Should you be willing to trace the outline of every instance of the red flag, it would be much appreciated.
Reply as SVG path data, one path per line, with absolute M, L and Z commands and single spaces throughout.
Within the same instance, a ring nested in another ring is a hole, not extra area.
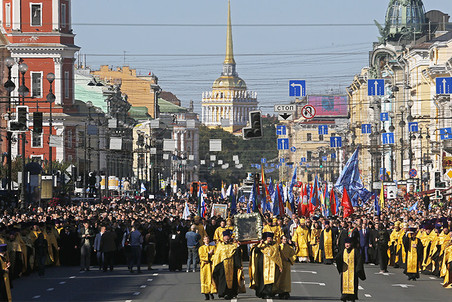
M 336 215 L 336 200 L 334 192 L 334 190 L 332 187 L 330 194 L 330 200 L 331 214 L 332 216 Z
M 312 197 L 314 193 L 314 185 L 312 185 L 311 188 L 310 194 L 308 200 L 309 198 L 308 203 L 309 214 L 310 214 L 314 213 L 315 209 L 314 205 L 312 203 Z
M 303 192 L 302 206 L 301 215 L 305 217 L 309 217 L 309 212 L 308 199 L 307 184 L 305 184 Z
M 343 218 L 345 218 L 349 216 L 354 213 L 353 207 L 351 203 L 351 201 L 348 195 L 346 188 L 344 186 L 343 194 L 341 202 L 342 207 L 343 207 L 344 214 Z

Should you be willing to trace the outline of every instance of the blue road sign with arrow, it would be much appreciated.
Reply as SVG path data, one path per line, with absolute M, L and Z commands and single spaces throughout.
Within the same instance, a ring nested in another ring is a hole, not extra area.
M 445 140 L 452 139 L 452 128 L 441 128 L 440 131 L 440 136 L 441 140 Z
M 307 161 L 306 157 L 302 157 L 301 160 L 301 162 L 307 162 Z
M 409 125 L 409 132 L 418 132 L 419 130 L 418 126 L 418 122 L 409 122 L 408 127 Z
M 436 79 L 436 94 L 452 94 L 452 77 L 439 77 L 437 78 Z
M 384 113 L 380 113 L 380 119 L 382 122 L 389 121 L 389 113 L 387 112 L 382 112 Z
M 277 141 L 277 149 L 280 150 L 288 150 L 289 148 L 289 139 L 287 138 L 278 138 Z
M 384 96 L 385 92 L 385 83 L 384 79 L 369 79 L 368 82 L 368 96 Z
M 384 145 L 390 144 L 394 144 L 395 143 L 394 138 L 394 133 L 390 132 L 386 133 L 383 133 L 382 136 L 382 141 Z
M 290 149 L 291 152 L 296 152 L 297 148 L 296 150 L 296 147 L 292 146 Z
M 281 135 L 286 135 L 287 132 L 286 128 L 287 129 L 285 125 L 278 125 L 276 129 L 276 132 L 278 136 Z
M 330 147 L 333 148 L 338 148 L 342 147 L 342 137 L 332 137 L 334 136 L 330 137 Z
M 319 125 L 318 128 L 318 134 L 321 135 L 327 135 L 328 133 L 328 125 Z
M 362 134 L 371 134 L 371 124 L 362 124 L 361 128 L 362 130 Z
M 298 97 L 305 96 L 306 94 L 306 81 L 304 80 L 290 80 L 289 83 L 289 96 L 292 97 Z

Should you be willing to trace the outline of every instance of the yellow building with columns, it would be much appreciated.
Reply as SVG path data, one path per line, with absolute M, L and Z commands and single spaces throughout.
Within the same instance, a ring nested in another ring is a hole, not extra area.
M 226 131 L 233 133 L 246 126 L 248 119 L 248 115 L 250 111 L 257 110 L 257 92 L 248 91 L 245 81 L 239 77 L 236 71 L 236 64 L 233 53 L 233 47 L 231 17 L 230 0 L 228 6 L 228 18 L 227 31 L 226 54 L 225 60 L 223 64 L 223 71 L 220 77 L 214 83 L 212 87 L 212 91 L 202 93 L 202 112 L 201 119 L 203 124 L 210 128 L 221 127 Z

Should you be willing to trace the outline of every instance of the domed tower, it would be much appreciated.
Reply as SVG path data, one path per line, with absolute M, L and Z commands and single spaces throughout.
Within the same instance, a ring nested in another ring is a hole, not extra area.
M 380 30 L 383 40 L 390 41 L 411 40 L 425 34 L 426 23 L 425 10 L 422 0 L 391 0 L 388 6 L 385 22 L 385 28 Z
M 202 114 L 201 119 L 203 124 L 209 127 L 214 127 L 221 126 L 225 131 L 234 132 L 246 126 L 249 112 L 257 109 L 257 93 L 248 91 L 245 81 L 238 76 L 236 69 L 236 64 L 233 53 L 233 44 L 231 19 L 230 0 L 228 3 L 228 17 L 227 30 L 226 53 L 225 59 L 223 65 L 223 71 L 221 75 L 213 84 L 212 91 L 204 92 L 202 96 Z

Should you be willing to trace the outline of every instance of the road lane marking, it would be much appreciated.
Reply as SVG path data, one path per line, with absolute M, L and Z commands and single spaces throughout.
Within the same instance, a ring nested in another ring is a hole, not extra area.
M 148 282 L 152 282 L 154 280 L 152 279 L 147 279 Z
M 313 282 L 297 281 L 291 283 L 296 284 L 306 284 L 313 285 L 326 286 L 326 284 L 325 283 Z
M 237 302 L 237 299 L 232 299 L 231 302 Z
M 360 290 L 364 290 L 365 289 L 361 286 L 358 286 L 359 291 Z
M 73 276 L 69 277 L 69 279 L 73 279 L 77 277 L 76 276 Z
M 158 273 L 154 273 L 153 276 L 158 276 L 160 274 Z
M 374 273 L 376 275 L 382 275 L 387 276 L 394 275 L 394 273 L 388 273 L 382 272 L 384 273 L 380 272 Z
M 63 282 L 59 282 L 60 285 L 66 284 L 66 281 L 61 281 Z
M 371 298 L 372 296 L 369 294 L 365 294 L 366 299 L 367 298 Z
M 414 287 L 414 285 L 406 284 L 394 284 L 391 286 L 395 287 L 399 287 L 403 288 Z
M 306 273 L 317 274 L 317 272 L 315 271 L 310 271 L 296 270 L 291 270 L 291 272 L 296 273 Z
M 436 280 L 436 277 L 428 277 L 432 280 Z
M 146 288 L 148 286 L 144 285 L 141 285 L 140 288 Z
M 132 300 L 127 300 L 124 302 L 132 302 Z
M 53 288 L 48 288 L 47 291 L 53 291 L 55 289 Z
M 273 302 L 273 300 L 271 299 L 266 299 L 267 302 Z
M 38 299 L 42 296 L 39 295 L 35 295 L 37 296 L 33 296 L 32 299 Z

